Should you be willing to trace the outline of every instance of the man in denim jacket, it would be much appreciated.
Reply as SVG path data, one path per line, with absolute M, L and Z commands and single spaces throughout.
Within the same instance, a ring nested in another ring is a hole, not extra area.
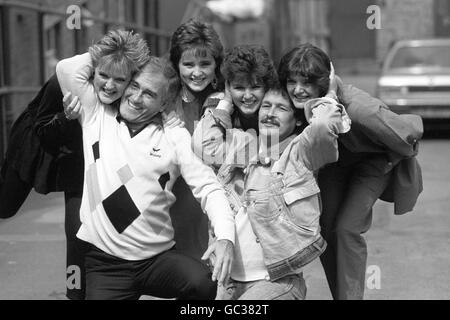
M 260 107 L 258 121 L 260 135 L 258 139 L 255 133 L 232 128 L 231 118 L 232 108 L 224 99 L 220 102 L 216 109 L 207 111 L 194 133 L 194 151 L 207 163 L 219 167 L 218 177 L 224 186 L 235 215 L 237 238 L 235 249 L 235 258 L 231 273 L 231 281 L 228 287 L 228 299 L 304 299 L 307 291 L 302 275 L 302 267 L 316 258 L 325 250 L 326 244 L 320 234 L 319 220 L 320 216 L 319 191 L 314 174 L 323 165 L 336 161 L 338 157 L 337 140 L 338 133 L 349 130 L 349 122 L 345 129 L 342 121 L 345 110 L 332 99 L 326 98 L 313 100 L 305 106 L 305 110 L 295 109 L 284 89 L 276 87 L 267 92 Z M 224 129 L 226 133 L 224 142 L 223 135 Z

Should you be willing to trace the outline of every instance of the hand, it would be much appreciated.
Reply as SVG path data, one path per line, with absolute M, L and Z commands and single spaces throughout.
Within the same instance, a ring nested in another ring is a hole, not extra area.
M 231 94 L 228 81 L 227 81 L 225 85 L 225 89 L 224 96 L 219 102 L 216 108 L 217 110 L 221 110 L 226 111 L 229 115 L 230 113 L 231 116 L 234 111 Z
M 223 99 L 224 100 L 225 100 L 231 104 L 231 106 L 233 102 L 232 101 L 232 97 L 230 87 L 230 85 L 228 81 L 226 81 L 225 84 L 225 90 L 224 95 L 225 95 Z
M 338 104 L 328 103 L 326 102 L 317 104 L 312 110 L 312 116 L 309 123 L 313 123 L 317 121 L 327 121 L 328 125 L 332 132 L 336 134 L 340 134 L 345 133 L 349 131 L 351 127 L 351 121 L 343 106 Z
M 171 128 L 179 127 L 181 128 L 185 127 L 185 122 L 180 119 L 180 118 L 175 111 L 172 111 L 167 114 L 164 112 L 162 112 L 162 116 L 163 122 L 164 127 Z
M 329 81 L 330 79 L 329 91 L 335 91 L 336 93 L 338 86 L 337 84 L 335 70 L 332 62 L 330 60 L 330 70 Z
M 329 88 L 327 93 L 326 96 L 331 98 L 337 101 L 337 95 L 336 93 L 338 88 L 338 84 L 337 79 L 335 74 L 335 70 L 333 65 L 331 61 L 330 63 L 330 67 L 329 84 Z
M 64 94 L 63 101 L 64 111 L 65 117 L 69 120 L 73 120 L 79 118 L 81 114 L 81 103 L 78 97 L 74 95 L 73 99 L 72 96 L 71 92 L 67 92 L 65 96 Z
M 209 259 L 210 264 L 213 266 L 212 281 L 218 281 L 218 285 L 221 286 L 228 281 L 230 274 L 233 261 L 234 253 L 234 247 L 231 241 L 222 239 L 212 243 L 208 248 L 203 255 L 201 259 L 205 260 Z

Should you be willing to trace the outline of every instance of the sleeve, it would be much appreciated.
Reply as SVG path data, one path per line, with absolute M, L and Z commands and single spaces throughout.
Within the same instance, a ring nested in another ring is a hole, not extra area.
M 225 111 L 217 109 L 207 109 L 204 115 L 195 129 L 192 140 L 192 147 L 196 155 L 202 159 L 205 164 L 219 167 L 225 162 L 239 166 L 246 166 L 251 158 L 251 151 L 253 150 L 256 156 L 256 132 L 245 132 L 240 129 L 235 129 L 231 128 L 231 117 L 229 113 Z M 248 147 L 255 145 L 254 149 Z
M 201 161 L 194 153 L 191 148 L 191 138 L 187 130 L 183 128 L 172 128 L 172 142 L 176 149 L 177 161 L 179 165 L 181 174 L 191 189 L 195 198 L 200 202 L 202 208 L 207 214 L 216 235 L 219 239 L 227 239 L 234 243 L 235 237 L 234 215 L 230 207 L 224 191 L 212 169 Z
M 399 115 L 393 112 L 381 101 L 371 96 L 367 93 L 357 88 L 350 85 L 342 85 L 341 97 L 342 102 L 346 107 L 353 124 L 359 128 L 361 132 L 367 136 L 371 141 L 392 153 L 398 154 L 404 157 L 410 157 L 417 155 L 417 143 L 423 134 L 423 125 L 422 120 L 419 116 L 413 115 Z
M 91 57 L 89 53 L 86 53 L 81 55 L 77 55 L 67 59 L 61 60 L 56 66 L 56 72 L 63 96 L 68 92 L 70 92 L 74 95 L 79 97 L 82 106 L 81 117 L 81 123 L 83 123 L 92 116 L 97 106 L 98 99 L 91 81 L 90 80 L 93 74 L 94 69 Z
M 328 97 L 318 98 L 312 99 L 306 102 L 304 107 L 304 111 L 306 120 L 310 123 L 314 121 L 316 117 L 316 113 L 320 113 L 324 109 L 331 108 L 334 106 L 338 108 L 341 114 L 341 121 L 336 123 L 337 131 L 338 134 L 342 134 L 347 133 L 350 129 L 351 125 L 351 121 L 346 110 L 344 106 L 337 101 L 339 100 Z
M 204 103 L 202 107 L 202 113 L 203 115 L 204 111 L 210 108 L 212 109 L 216 108 L 220 100 L 223 99 L 224 95 L 224 93 L 222 92 L 214 92 L 206 98 Z
M 67 120 L 64 114 L 62 100 L 63 97 L 57 78 L 54 74 L 48 81 L 42 98 L 38 106 L 34 125 L 34 129 L 44 149 L 49 152 L 55 154 L 66 142 L 74 137 L 68 136 L 73 132 L 72 128 L 79 125 L 76 120 Z
M 297 160 L 302 160 L 306 167 L 312 171 L 316 171 L 326 164 L 334 162 L 338 160 L 338 133 L 340 132 L 343 120 L 343 115 L 341 110 L 337 104 L 331 104 L 321 103 L 315 110 L 314 118 L 301 134 L 297 137 L 298 141 L 294 145 L 294 154 L 298 156 Z
M 205 113 L 196 127 L 193 133 L 192 140 L 192 148 L 195 154 L 208 165 L 220 166 L 223 161 L 225 146 L 225 131 L 223 127 L 217 124 L 211 109 L 207 109 Z

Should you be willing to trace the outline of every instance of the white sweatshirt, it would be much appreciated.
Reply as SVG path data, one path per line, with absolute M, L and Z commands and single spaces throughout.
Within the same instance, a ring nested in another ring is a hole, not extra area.
M 84 186 L 80 212 L 82 225 L 77 234 L 79 238 L 91 243 L 108 254 L 127 260 L 140 260 L 149 258 L 174 246 L 174 232 L 168 210 L 175 201 L 172 187 L 180 173 L 191 188 L 195 197 L 200 200 L 203 210 L 207 213 L 218 239 L 228 239 L 234 243 L 234 235 L 235 231 L 233 215 L 223 190 L 212 170 L 201 161 L 191 150 L 191 137 L 185 128 L 164 128 L 156 123 L 151 123 L 133 137 L 124 122 L 117 119 L 118 111 L 110 106 L 100 103 L 89 80 L 93 67 L 89 53 L 59 61 L 56 71 L 63 94 L 69 91 L 80 98 L 83 110 L 80 120 L 83 132 L 83 144 L 85 165 Z

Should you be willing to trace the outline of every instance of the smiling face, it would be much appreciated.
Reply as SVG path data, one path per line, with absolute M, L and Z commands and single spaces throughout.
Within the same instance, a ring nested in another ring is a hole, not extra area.
M 318 98 L 320 95 L 318 87 L 311 84 L 305 84 L 303 79 L 301 76 L 297 76 L 291 75 L 287 80 L 286 87 L 287 93 L 288 91 L 289 96 L 293 103 L 295 108 L 300 109 L 304 109 L 304 104 L 309 100 L 314 98 Z
M 93 83 L 94 89 L 100 101 L 105 104 L 111 104 L 122 96 L 131 78 L 131 74 L 125 68 L 121 68 L 116 66 L 111 65 L 107 65 L 100 63 L 95 69 Z
M 201 92 L 212 82 L 215 76 L 216 63 L 211 53 L 206 49 L 194 49 L 183 52 L 178 65 L 181 79 L 187 88 L 194 92 Z
M 258 110 L 260 106 L 265 93 L 264 85 L 255 81 L 250 82 L 247 78 L 235 78 L 230 83 L 230 91 L 233 103 L 240 111 L 244 115 L 250 116 L 255 114 Z
M 121 101 L 120 108 L 120 115 L 130 124 L 136 126 L 142 125 L 152 119 L 153 117 L 164 109 L 166 89 L 168 85 L 168 81 L 162 73 L 148 65 L 147 67 L 132 79 L 129 85 L 126 89 Z
M 277 130 L 280 142 L 287 138 L 293 133 L 296 126 L 301 123 L 294 117 L 294 110 L 289 98 L 281 93 L 281 91 L 275 90 L 269 90 L 264 97 L 259 112 L 259 132 L 265 136 L 274 135 Z

